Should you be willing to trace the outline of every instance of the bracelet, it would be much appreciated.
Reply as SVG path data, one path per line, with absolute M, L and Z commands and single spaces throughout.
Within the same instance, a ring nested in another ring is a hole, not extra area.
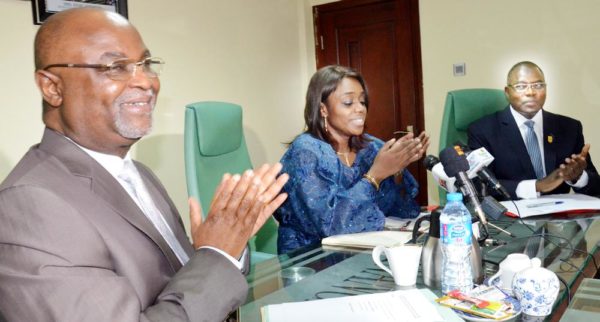
M 373 177 L 367 173 L 363 175 L 364 178 L 372 184 L 378 192 L 380 187 L 379 184 L 374 177 Z

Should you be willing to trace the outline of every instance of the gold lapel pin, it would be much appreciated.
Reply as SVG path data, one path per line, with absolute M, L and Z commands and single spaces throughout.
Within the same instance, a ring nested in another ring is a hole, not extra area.
M 548 143 L 551 143 L 549 144 L 553 143 L 553 136 L 551 135 L 550 134 L 547 138 Z

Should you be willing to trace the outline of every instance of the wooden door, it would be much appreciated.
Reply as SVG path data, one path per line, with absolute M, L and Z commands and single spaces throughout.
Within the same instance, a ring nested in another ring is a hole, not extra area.
M 369 91 L 370 105 L 366 125 L 366 132 L 386 141 L 393 137 L 393 132 L 399 130 L 412 130 L 417 134 L 424 130 L 422 79 L 419 27 L 418 0 L 349 0 L 321 5 L 313 7 L 317 69 L 332 64 L 349 66 L 359 71 L 365 79 Z M 419 203 L 423 205 L 427 204 L 427 183 L 426 170 L 420 161 L 413 164 L 408 168 L 420 183 Z

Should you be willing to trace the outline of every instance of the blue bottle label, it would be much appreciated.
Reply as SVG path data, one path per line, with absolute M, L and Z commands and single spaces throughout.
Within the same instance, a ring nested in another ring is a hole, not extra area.
M 472 233 L 470 225 L 460 224 L 457 223 L 453 224 L 447 223 L 449 224 L 441 224 L 441 236 L 444 243 L 448 245 L 457 244 L 463 245 L 472 243 L 471 239 Z

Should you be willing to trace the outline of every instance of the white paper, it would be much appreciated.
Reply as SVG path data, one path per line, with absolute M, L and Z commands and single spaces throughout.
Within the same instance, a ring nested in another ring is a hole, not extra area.
M 415 222 L 420 218 L 426 215 L 431 214 L 423 212 L 419 214 L 418 218 L 402 218 L 390 216 L 385 218 L 385 223 L 384 225 L 385 229 L 392 230 L 408 231 L 412 232 L 414 227 Z M 420 228 L 425 229 L 429 226 L 429 221 L 423 221 Z
M 511 201 L 502 201 L 501 204 L 506 207 L 508 211 L 518 217 L 524 218 L 541 215 L 564 212 L 587 210 L 591 211 L 596 210 L 600 211 L 600 199 L 598 198 L 580 194 L 557 194 L 553 195 L 545 195 L 535 199 L 526 199 Z
M 374 321 L 381 322 L 391 321 L 398 322 L 431 322 L 444 321 L 437 310 L 437 305 L 428 300 L 422 292 L 431 292 L 428 290 L 410 289 L 382 293 L 333 298 L 320 300 L 270 305 L 262 308 L 262 322 L 319 322 L 323 321 L 366 322 Z
M 375 231 L 373 232 L 369 232 L 350 234 L 337 235 L 328 237 L 322 240 L 322 245 L 329 246 L 342 246 L 362 248 L 373 248 L 379 245 L 383 245 L 387 247 L 398 246 L 404 244 L 412 239 L 412 232 L 400 231 Z

